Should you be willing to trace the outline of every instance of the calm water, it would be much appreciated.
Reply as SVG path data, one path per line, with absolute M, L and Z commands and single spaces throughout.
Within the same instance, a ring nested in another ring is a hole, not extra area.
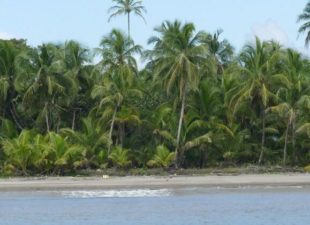
M 148 190 L 149 189 L 135 190 L 86 191 L 62 192 L 54 192 L 0 193 L 0 225 L 106 225 L 159 225 L 163 224 L 172 225 L 198 225 L 202 224 L 219 225 L 297 225 L 310 224 L 310 189 L 303 187 L 266 187 L 254 188 L 245 187 L 241 188 L 195 188 L 174 190 L 170 189 Z

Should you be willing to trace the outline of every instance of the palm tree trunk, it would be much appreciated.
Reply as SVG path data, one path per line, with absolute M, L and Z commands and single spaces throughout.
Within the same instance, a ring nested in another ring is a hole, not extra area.
M 128 27 L 128 39 L 130 39 L 130 14 L 128 11 L 127 16 L 127 22 L 128 24 L 127 23 Z
M 260 166 L 261 162 L 262 164 L 264 152 L 265 140 L 265 111 L 263 107 L 262 114 L 262 133 L 261 146 L 261 150 L 259 159 L 258 163 Z
M 286 165 L 287 151 L 288 134 L 289 130 L 290 122 L 288 121 L 286 130 L 285 135 L 285 142 L 283 152 L 283 163 L 284 167 Z
M 46 112 L 45 119 L 47 131 L 48 132 L 50 132 L 49 121 L 48 115 Z
M 72 125 L 71 129 L 74 131 L 75 127 L 76 111 L 74 110 L 73 114 Z
M 118 107 L 118 105 L 116 105 L 114 111 L 112 118 L 111 124 L 109 132 L 109 139 L 110 143 L 108 145 L 108 156 L 110 153 L 112 143 L 113 145 L 112 135 L 114 127 L 115 120 Z
M 296 127 L 295 123 L 295 119 L 293 119 L 292 124 L 292 149 L 294 156 L 294 160 L 296 164 L 298 160 L 297 152 L 296 151 L 296 147 L 295 132 Z
M 177 140 L 175 152 L 175 159 L 176 159 L 175 163 L 175 167 L 178 168 L 179 159 L 180 155 L 178 154 L 180 154 L 179 149 L 180 151 L 180 140 L 182 127 L 184 116 L 185 105 L 186 99 L 186 88 L 183 89 L 182 100 L 181 109 L 180 114 L 178 128 L 177 136 Z
M 50 132 L 50 128 L 48 114 L 47 104 L 49 103 L 45 103 L 46 111 L 45 116 L 45 120 L 46 124 L 47 132 Z

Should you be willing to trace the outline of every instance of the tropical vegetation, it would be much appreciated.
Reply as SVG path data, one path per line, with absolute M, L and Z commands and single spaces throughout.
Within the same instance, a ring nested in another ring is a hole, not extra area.
M 308 166 L 310 158 L 310 60 L 298 51 L 284 47 L 274 41 L 263 41 L 258 38 L 252 43 L 247 43 L 240 52 L 236 52 L 230 43 L 221 36 L 223 31 L 218 30 L 214 34 L 206 31 L 197 31 L 193 23 L 183 23 L 177 20 L 164 22 L 154 30 L 154 36 L 149 38 L 149 49 L 144 49 L 133 41 L 130 35 L 116 29 L 104 36 L 96 49 L 90 49 L 74 41 L 68 41 L 62 44 L 49 43 L 34 47 L 28 45 L 25 40 L 0 40 L 0 169 L 2 174 L 30 175 L 37 174 L 55 174 L 59 175 L 84 169 L 94 170 L 98 169 L 115 168 L 125 170 L 129 168 L 199 168 L 223 166 L 239 166 L 251 164 L 293 166 Z M 131 11 L 141 17 L 145 10 L 140 1 L 123 1 L 114 1 L 117 5 L 111 8 L 111 17 L 121 14 L 127 14 L 129 19 Z M 299 17 L 297 21 L 305 21 L 299 32 L 309 31 L 309 3 Z M 140 56 L 145 62 L 144 67 L 136 60 Z M 92 63 L 95 56 L 99 59 L 97 63 Z M 309 33 L 305 41 L 309 42 Z

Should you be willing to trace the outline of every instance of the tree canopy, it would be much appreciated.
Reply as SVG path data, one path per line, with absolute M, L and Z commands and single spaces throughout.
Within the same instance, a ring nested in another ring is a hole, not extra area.
M 46 43 L 36 47 L 29 46 L 25 40 L 0 40 L 0 172 L 6 174 L 30 175 L 35 174 L 62 174 L 82 169 L 93 169 L 115 167 L 119 169 L 159 167 L 166 170 L 174 166 L 181 168 L 220 166 L 235 166 L 252 164 L 275 165 L 306 166 L 310 160 L 310 60 L 296 50 L 284 47 L 274 41 L 264 41 L 256 38 L 254 42 L 246 43 L 240 52 L 236 52 L 228 40 L 222 37 L 223 31 L 218 29 L 214 34 L 207 31 L 196 31 L 194 24 L 176 21 L 165 21 L 154 29 L 154 35 L 148 39 L 148 49 L 144 49 L 122 31 L 115 28 L 103 37 L 97 49 L 90 49 L 73 40 L 58 44 Z M 129 14 L 133 12 L 140 16 L 145 11 L 141 1 L 119 0 L 111 9 L 111 17 L 120 14 Z M 309 3 L 297 20 L 306 22 L 300 28 L 300 32 L 308 31 L 308 16 L 310 7 Z M 98 60 L 93 64 L 95 54 Z M 140 64 L 140 58 L 144 60 L 144 64 Z M 306 43 L 310 40 L 307 34 Z

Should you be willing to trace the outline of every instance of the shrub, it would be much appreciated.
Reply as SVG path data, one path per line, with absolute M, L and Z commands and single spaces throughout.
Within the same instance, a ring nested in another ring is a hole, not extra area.
M 174 152 L 170 152 L 164 145 L 160 145 L 156 147 L 156 152 L 152 160 L 151 160 L 146 164 L 150 167 L 160 167 L 165 168 L 165 169 L 170 167 L 175 159 L 175 154 Z
M 128 150 L 123 148 L 119 146 L 114 148 L 108 158 L 112 160 L 114 166 L 118 167 L 119 168 L 126 168 L 127 166 L 131 164 L 131 160 L 129 160 L 128 154 Z

